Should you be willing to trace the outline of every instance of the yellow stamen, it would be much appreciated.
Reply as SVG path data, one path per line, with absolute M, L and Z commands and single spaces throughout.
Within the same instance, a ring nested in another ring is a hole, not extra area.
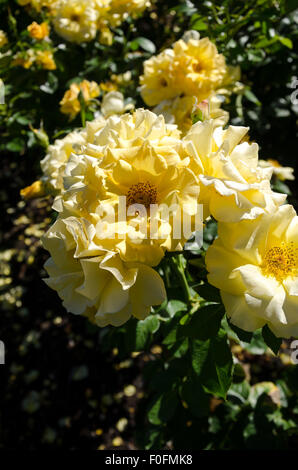
M 157 204 L 157 191 L 156 187 L 147 181 L 148 182 L 140 182 L 131 186 L 127 194 L 127 206 L 134 204 L 141 204 L 148 208 L 150 207 L 150 204 Z
M 263 266 L 262 266 L 264 274 L 268 276 L 274 276 L 277 280 L 281 282 L 288 277 L 296 274 L 297 270 L 297 254 L 292 242 L 289 244 L 282 243 L 281 246 L 276 246 L 269 249 L 265 254 L 263 261 Z

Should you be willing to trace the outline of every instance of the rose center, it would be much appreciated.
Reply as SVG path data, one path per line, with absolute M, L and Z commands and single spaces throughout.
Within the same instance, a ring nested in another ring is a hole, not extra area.
M 149 182 L 140 182 L 131 186 L 127 194 L 127 206 L 135 204 L 141 204 L 148 209 L 150 206 L 150 204 L 157 204 L 157 188 Z
M 74 14 L 70 17 L 71 21 L 79 23 L 80 21 L 80 16 L 78 14 Z
M 292 276 L 296 273 L 297 265 L 297 255 L 292 243 L 287 245 L 283 243 L 281 246 L 276 246 L 269 249 L 265 254 L 263 261 L 263 266 L 262 266 L 264 274 L 268 276 L 274 276 L 278 281 L 282 281 L 288 277 Z
M 194 72 L 199 73 L 202 71 L 202 65 L 198 62 L 194 63 L 193 63 L 192 67 Z

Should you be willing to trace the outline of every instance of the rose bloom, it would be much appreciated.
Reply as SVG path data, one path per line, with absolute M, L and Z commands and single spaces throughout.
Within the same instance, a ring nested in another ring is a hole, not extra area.
M 124 263 L 117 253 L 101 250 L 91 250 L 94 227 L 84 220 L 69 217 L 62 220 L 58 219 L 42 239 L 43 245 L 50 252 L 51 258 L 45 263 L 45 268 L 49 276 L 45 281 L 49 287 L 56 290 L 61 299 L 66 310 L 72 313 L 85 315 L 93 322 L 101 327 L 110 324 L 116 326 L 122 325 L 132 316 L 142 320 L 150 313 L 152 305 L 158 305 L 166 299 L 164 284 L 158 273 L 149 267 L 138 263 Z
M 20 66 L 26 69 L 29 69 L 34 64 L 36 57 L 35 51 L 33 49 L 29 49 L 24 52 L 20 52 L 15 55 L 12 64 L 14 66 Z
M 176 124 L 183 135 L 187 133 L 193 124 L 193 119 L 199 112 L 202 116 L 203 120 L 214 119 L 215 125 L 224 126 L 228 121 L 229 117 L 229 113 L 221 108 L 222 101 L 213 93 L 208 99 L 200 103 L 195 96 L 191 96 L 177 97 L 172 100 L 164 100 L 157 106 L 153 110 L 154 113 L 163 115 L 167 123 Z
M 206 265 L 209 272 L 208 279 L 211 284 L 219 288 L 226 311 L 233 324 L 247 331 L 253 331 L 267 324 L 274 334 L 278 337 L 285 337 L 298 336 L 298 217 L 293 207 L 285 204 L 272 214 L 266 214 L 254 221 L 245 221 L 235 224 L 219 223 L 218 238 L 208 250 L 206 257 Z
M 39 24 L 35 21 L 27 27 L 28 32 L 31 37 L 37 40 L 41 40 L 49 36 L 50 29 L 47 23 L 45 22 Z
M 44 69 L 49 70 L 54 70 L 56 69 L 56 65 L 54 59 L 52 51 L 46 50 L 43 51 L 37 50 L 35 60 L 36 64 L 42 66 Z
M 228 70 L 226 65 L 224 56 L 218 53 L 216 46 L 206 37 L 201 39 L 194 39 L 193 36 L 184 36 L 185 40 L 182 39 L 174 43 L 172 49 L 166 49 L 158 55 L 152 57 L 148 60 L 144 62 L 144 74 L 140 77 L 141 89 L 141 94 L 143 99 L 147 105 L 152 106 L 156 105 L 166 99 L 172 99 L 183 94 L 185 96 L 196 96 L 198 103 L 209 97 L 211 93 L 222 85 L 225 81 Z
M 20 191 L 20 195 L 26 200 L 28 200 L 43 196 L 45 194 L 43 182 L 38 180 L 28 186 L 24 188 Z
M 78 43 L 90 41 L 96 37 L 97 31 L 97 22 L 99 17 L 99 13 L 95 6 L 95 2 L 91 0 L 61 0 L 56 4 L 55 13 L 52 20 L 55 30 L 60 36 L 69 41 Z
M 240 220 L 257 218 L 263 213 L 272 211 L 285 201 L 286 196 L 272 191 L 270 185 L 270 180 L 272 173 L 271 168 L 259 168 L 258 163 L 258 145 L 254 143 L 242 142 L 248 132 L 248 128 L 237 126 L 230 126 L 226 129 L 216 126 L 213 120 L 195 123 L 184 138 L 183 142 L 186 154 L 191 158 L 190 167 L 200 180 L 200 196 L 199 200 L 204 206 L 206 217 L 209 213 L 217 220 L 225 222 L 236 222 Z
M 110 0 L 110 8 L 107 16 L 109 23 L 113 26 L 118 26 L 122 22 L 129 16 L 134 18 L 141 14 L 146 8 L 150 7 L 151 3 L 149 0 Z
M 100 95 L 100 89 L 96 82 L 90 82 L 87 80 L 83 80 L 80 84 L 74 83 L 71 84 L 69 90 L 66 91 L 60 103 L 60 111 L 64 114 L 68 114 L 71 120 L 74 119 L 81 109 L 81 105 L 79 99 L 79 95 L 81 91 L 86 104 L 88 105 L 90 101 Z
M 6 34 L 3 30 L 0 30 L 0 48 L 7 44 L 8 42 L 8 40 Z
M 64 173 L 64 189 L 60 198 L 56 200 L 55 207 L 60 213 L 61 218 L 70 215 L 88 220 L 95 227 L 96 235 L 93 241 L 98 247 L 119 253 L 124 262 L 139 262 L 154 266 L 158 264 L 166 251 L 180 250 L 191 233 L 184 234 L 182 230 L 182 217 L 189 217 L 191 228 L 198 209 L 197 204 L 199 188 L 199 183 L 193 172 L 188 167 L 189 160 L 184 154 L 179 132 L 175 126 L 166 125 L 162 116 L 158 117 L 149 111 L 139 109 L 133 115 L 113 116 L 107 119 L 106 125 L 97 131 L 82 147 L 80 153 L 73 154 L 68 161 Z M 115 214 L 115 219 L 107 217 L 111 207 Z M 126 220 L 120 215 L 128 209 Z M 150 210 L 152 205 L 158 206 L 156 212 Z

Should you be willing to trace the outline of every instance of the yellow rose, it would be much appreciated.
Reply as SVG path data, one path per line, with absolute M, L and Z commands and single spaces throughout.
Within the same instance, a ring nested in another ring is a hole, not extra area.
M 94 251 L 91 256 L 89 246 L 92 242 L 93 228 L 87 221 L 69 217 L 62 220 L 58 219 L 43 238 L 43 245 L 50 252 L 51 257 L 44 266 L 49 276 L 45 281 L 52 289 L 56 290 L 63 301 L 64 306 L 70 313 L 86 315 L 99 326 L 103 327 L 109 324 L 116 326 L 122 325 L 132 316 L 142 320 L 150 313 L 152 305 L 157 305 L 163 302 L 166 297 L 165 289 L 162 280 L 156 271 L 147 266 L 136 263 L 124 263 L 117 253 L 102 250 Z
M 118 26 L 122 22 L 129 16 L 134 18 L 141 14 L 144 10 L 150 6 L 151 2 L 148 0 L 111 0 L 110 4 L 110 8 L 107 16 L 109 23 L 113 26 Z
M 224 126 L 228 121 L 229 117 L 229 113 L 221 109 L 222 100 L 213 93 L 209 98 L 209 99 L 199 103 L 195 96 L 191 96 L 177 97 L 172 100 L 164 100 L 157 106 L 153 110 L 154 113 L 163 115 L 167 123 L 176 124 L 183 134 L 185 134 L 192 127 L 193 119 L 199 111 L 204 120 L 209 119 L 214 119 L 214 125 Z
M 272 214 L 266 214 L 254 221 L 245 221 L 235 224 L 219 223 L 219 237 L 207 251 L 206 264 L 209 274 L 208 279 L 211 284 L 219 288 L 226 311 L 233 324 L 247 331 L 253 331 L 267 324 L 274 334 L 278 337 L 298 336 L 298 218 L 293 207 L 285 204 Z
M 43 183 L 43 182 L 38 180 L 29 186 L 24 188 L 20 191 L 20 195 L 26 200 L 28 200 L 43 196 L 45 195 L 45 189 Z
M 100 29 L 100 35 L 99 40 L 101 44 L 106 45 L 112 45 L 113 41 L 113 34 L 111 30 L 107 27 L 103 27 L 101 28 Z
M 17 53 L 14 57 L 12 64 L 14 66 L 20 66 L 26 69 L 28 69 L 34 64 L 36 57 L 35 51 L 33 49 L 29 49 L 24 52 Z
M 72 83 L 69 89 L 65 93 L 60 103 L 60 111 L 64 114 L 69 114 L 70 119 L 74 119 L 81 109 L 81 105 L 79 99 L 79 95 L 81 91 L 86 105 L 88 105 L 92 99 L 96 98 L 100 93 L 100 89 L 96 82 L 90 82 L 85 80 L 80 83 Z
M 68 114 L 70 117 L 70 119 L 74 119 L 77 114 L 79 113 L 81 108 L 80 103 L 78 97 L 80 92 L 80 88 L 78 84 L 74 83 L 72 83 L 69 88 L 65 93 L 60 103 L 60 111 L 64 114 Z
M 36 59 L 35 57 L 36 64 L 42 66 L 44 69 L 49 70 L 54 70 L 56 69 L 56 65 L 54 59 L 52 51 L 46 50 L 42 51 L 38 50 L 36 53 Z
M 227 73 L 227 69 L 224 56 L 218 53 L 216 46 L 207 38 L 197 39 L 190 37 L 185 41 L 182 39 L 174 43 L 172 49 L 166 49 L 158 55 L 152 57 L 144 63 L 144 74 L 140 77 L 141 89 L 141 95 L 147 105 L 152 106 L 156 105 L 165 99 L 171 99 L 181 95 L 188 96 L 196 96 L 198 103 L 209 97 L 211 93 L 222 85 Z
M 256 143 L 241 142 L 243 138 L 248 132 L 248 128 L 237 126 L 230 126 L 225 130 L 221 127 L 216 127 L 213 120 L 195 123 L 184 138 L 183 142 L 186 154 L 191 158 L 190 167 L 199 178 L 201 187 L 199 201 L 205 206 L 206 214 L 211 213 L 215 219 L 225 222 L 234 222 L 244 219 L 255 219 L 265 212 L 272 212 L 285 201 L 286 196 L 272 191 L 270 185 L 272 170 L 258 167 L 258 147 Z
M 95 6 L 93 1 L 85 0 L 60 0 L 57 5 L 53 19 L 53 24 L 56 31 L 60 36 L 69 41 L 78 43 L 90 41 L 96 37 L 97 29 L 97 22 L 99 17 L 99 13 Z
M 185 158 L 179 133 L 175 126 L 165 125 L 163 117 L 144 110 L 137 110 L 133 115 L 113 116 L 108 119 L 105 126 L 96 133 L 82 148 L 80 154 L 72 154 L 65 168 L 64 177 L 64 190 L 55 210 L 61 211 L 61 216 L 71 215 L 88 220 L 95 226 L 96 234 L 93 242 L 98 248 L 116 251 L 125 262 L 140 262 L 153 266 L 158 265 L 166 250 L 180 250 L 191 234 L 182 230 L 182 217 L 189 217 L 191 229 L 197 210 L 197 203 L 199 188 L 199 183 L 193 172 L 187 166 L 190 160 Z M 135 203 L 143 206 L 129 213 L 125 221 L 122 216 L 123 209 L 132 208 Z M 110 207 L 114 209 L 115 219 L 106 221 L 102 217 Z M 158 205 L 156 213 L 152 212 L 150 205 Z M 126 198 L 124 206 L 121 196 Z M 168 215 L 166 207 L 171 211 Z
M 84 80 L 79 85 L 85 101 L 87 103 L 100 95 L 100 89 L 97 83 L 93 81 L 91 82 Z
M 41 40 L 49 36 L 50 29 L 47 23 L 45 22 L 39 24 L 35 21 L 27 27 L 28 32 L 31 37 L 37 40 Z
M 3 30 L 0 30 L 0 48 L 7 44 L 8 42 L 8 40 L 6 34 Z

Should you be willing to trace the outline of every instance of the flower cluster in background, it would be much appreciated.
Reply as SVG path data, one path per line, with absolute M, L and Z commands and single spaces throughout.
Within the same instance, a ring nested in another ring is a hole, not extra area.
M 45 7 L 49 18 L 57 34 L 67 41 L 81 43 L 95 39 L 98 33 L 100 40 L 104 43 L 111 44 L 113 37 L 110 27 L 115 27 L 120 25 L 128 16 L 135 17 L 141 14 L 150 5 L 150 1 L 146 0 L 129 0 L 125 1 L 119 0 L 41 0 L 18 0 L 19 5 L 32 7 L 39 12 Z

